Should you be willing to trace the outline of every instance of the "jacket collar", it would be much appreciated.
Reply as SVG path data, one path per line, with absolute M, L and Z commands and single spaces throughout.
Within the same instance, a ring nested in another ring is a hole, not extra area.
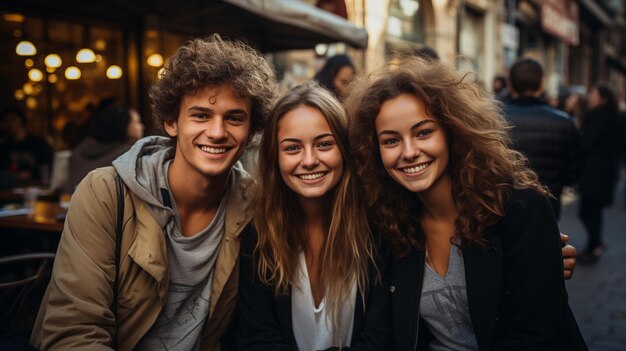
M 479 349 L 484 350 L 491 349 L 493 345 L 488 344 L 493 338 L 494 327 L 498 316 L 498 302 L 500 298 L 503 272 L 502 262 L 503 250 L 501 241 L 496 237 L 492 226 L 486 233 L 487 244 L 486 248 L 473 245 L 465 248 L 463 254 L 465 266 L 466 286 L 467 296 L 470 314 Z

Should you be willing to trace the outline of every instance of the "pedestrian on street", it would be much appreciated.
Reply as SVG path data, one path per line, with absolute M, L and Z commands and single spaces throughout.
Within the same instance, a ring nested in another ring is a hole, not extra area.
M 580 151 L 580 137 L 573 120 L 568 114 L 552 107 L 539 97 L 543 92 L 543 69 L 538 61 L 531 58 L 521 58 L 511 66 L 509 76 L 512 99 L 505 104 L 503 110 L 512 127 L 511 134 L 514 149 L 518 150 L 528 158 L 530 168 L 536 172 L 540 182 L 548 188 L 552 196 L 550 200 L 555 215 L 558 221 L 560 216 L 561 204 L 560 198 L 564 186 L 571 185 L 578 181 L 582 165 Z
M 349 56 L 341 54 L 329 57 L 320 71 L 316 73 L 314 80 L 322 86 L 332 92 L 338 99 L 342 100 L 348 93 L 348 85 L 351 83 L 355 76 L 355 67 Z
M 172 350 L 174 346 L 182 350 L 219 350 L 235 341 L 223 339 L 235 315 L 238 280 L 239 234 L 246 229 L 252 215 L 247 210 L 251 178 L 239 165 L 238 160 L 252 135 L 261 129 L 270 109 L 276 83 L 274 74 L 262 56 L 243 43 L 223 41 L 217 34 L 204 39 L 194 39 L 183 44 L 168 62 L 163 74 L 150 92 L 156 126 L 162 127 L 167 137 L 151 136 L 138 141 L 110 167 L 97 169 L 86 176 L 73 195 L 56 256 L 51 280 L 41 305 L 30 342 L 39 350 Z M 115 255 L 117 211 L 116 180 L 118 174 L 123 184 L 123 227 L 119 255 Z
M 333 95 L 312 81 L 292 89 L 280 98 L 272 112 L 261 142 L 260 182 L 262 193 L 257 198 L 257 209 L 254 222 L 258 238 L 248 234 L 242 238 L 241 268 L 239 298 L 239 316 L 238 350 L 320 350 L 332 347 L 369 350 L 387 350 L 392 348 L 390 298 L 387 284 L 381 281 L 384 271 L 383 261 L 375 262 L 377 251 L 365 217 L 365 204 L 361 201 L 352 166 L 348 161 L 348 119 L 344 107 Z
M 581 131 L 581 137 L 583 168 L 580 184 L 580 200 L 579 217 L 584 225 L 588 235 L 587 245 L 582 257 L 586 261 L 596 261 L 608 247 L 602 240 L 603 209 L 612 204 L 615 187 L 619 176 L 619 141 L 624 136 L 619 136 L 617 103 L 613 91 L 606 85 L 601 83 L 590 89 L 587 99 L 589 111 L 583 115 Z
M 393 324 L 396 350 L 470 350 L 537 349 L 587 350 L 569 307 L 563 277 L 558 227 L 547 197 L 547 191 L 538 181 L 536 174 L 526 167 L 524 156 L 510 148 L 505 119 L 489 93 L 475 85 L 474 80 L 441 63 L 414 60 L 404 62 L 393 70 L 360 79 L 346 103 L 353 122 L 350 131 L 358 177 L 365 183 L 367 202 L 372 207 L 370 218 L 377 229 L 391 240 L 395 254 L 391 267 L 391 281 Z

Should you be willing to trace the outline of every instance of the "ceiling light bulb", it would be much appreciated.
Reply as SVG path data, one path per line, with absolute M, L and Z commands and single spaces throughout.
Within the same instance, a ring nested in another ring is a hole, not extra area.
M 34 82 L 40 82 L 43 78 L 43 74 L 41 70 L 34 68 L 30 70 L 29 69 L 28 75 L 29 79 Z
M 156 53 L 151 55 L 147 58 L 147 64 L 152 67 L 160 67 L 162 66 L 164 61 L 162 56 L 160 54 Z
M 119 66 L 115 65 L 112 65 L 107 69 L 106 74 L 109 79 L 117 79 L 121 78 L 122 74 L 123 74 L 122 70 Z
M 76 56 L 76 61 L 79 63 L 90 63 L 95 61 L 95 54 L 92 50 L 87 48 L 82 48 L 84 49 L 79 50 Z
M 37 51 L 33 43 L 29 41 L 20 41 L 16 47 L 16 53 L 21 56 L 31 56 L 36 55 Z
M 65 71 L 65 77 L 69 80 L 76 80 L 80 78 L 81 77 L 81 73 L 80 69 L 74 66 L 69 66 Z
M 44 62 L 46 66 L 53 68 L 57 68 L 61 66 L 62 65 L 62 61 L 59 55 L 55 54 L 50 54 L 45 57 Z

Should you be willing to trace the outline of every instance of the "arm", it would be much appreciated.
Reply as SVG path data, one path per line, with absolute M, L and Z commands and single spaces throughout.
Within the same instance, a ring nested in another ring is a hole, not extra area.
M 238 310 L 237 345 L 237 350 L 272 350 L 283 351 L 292 350 L 291 344 L 285 336 L 285 332 L 280 324 L 277 313 L 275 299 L 272 288 L 264 286 L 258 280 L 251 256 L 252 249 L 254 245 L 249 243 L 248 238 L 244 238 L 241 245 L 239 289 L 237 306 Z
M 114 251 L 115 245 L 116 195 L 113 175 L 105 171 L 97 171 L 89 174 L 79 186 L 72 200 L 56 256 L 51 280 L 41 305 L 31 342 L 38 348 L 48 350 L 111 350 L 110 346 L 115 324 L 114 316 L 110 308 L 113 296 L 112 289 L 115 272 Z
M 569 241 L 569 236 L 562 233 L 560 234 L 562 246 L 562 251 L 564 270 L 564 278 L 567 280 L 571 279 L 574 273 L 574 269 L 576 264 L 576 248 L 573 246 L 566 243 Z
M 522 203 L 518 201 L 507 209 L 501 234 L 505 258 L 505 297 L 505 303 L 497 329 L 494 350 L 524 350 L 537 349 L 548 350 L 557 348 L 558 332 L 566 300 L 561 251 L 561 246 L 557 224 L 552 214 L 548 200 L 533 191 L 525 190 L 519 197 Z

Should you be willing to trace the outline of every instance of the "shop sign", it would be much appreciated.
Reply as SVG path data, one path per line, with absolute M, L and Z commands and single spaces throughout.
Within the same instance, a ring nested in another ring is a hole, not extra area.
M 543 0 L 541 7 L 541 21 L 542 29 L 567 43 L 571 45 L 579 45 L 579 29 L 578 25 L 579 15 L 579 10 L 577 1 L 573 0 Z
M 501 26 L 501 33 L 502 43 L 505 48 L 516 50 L 519 46 L 519 30 L 513 25 L 504 22 Z

